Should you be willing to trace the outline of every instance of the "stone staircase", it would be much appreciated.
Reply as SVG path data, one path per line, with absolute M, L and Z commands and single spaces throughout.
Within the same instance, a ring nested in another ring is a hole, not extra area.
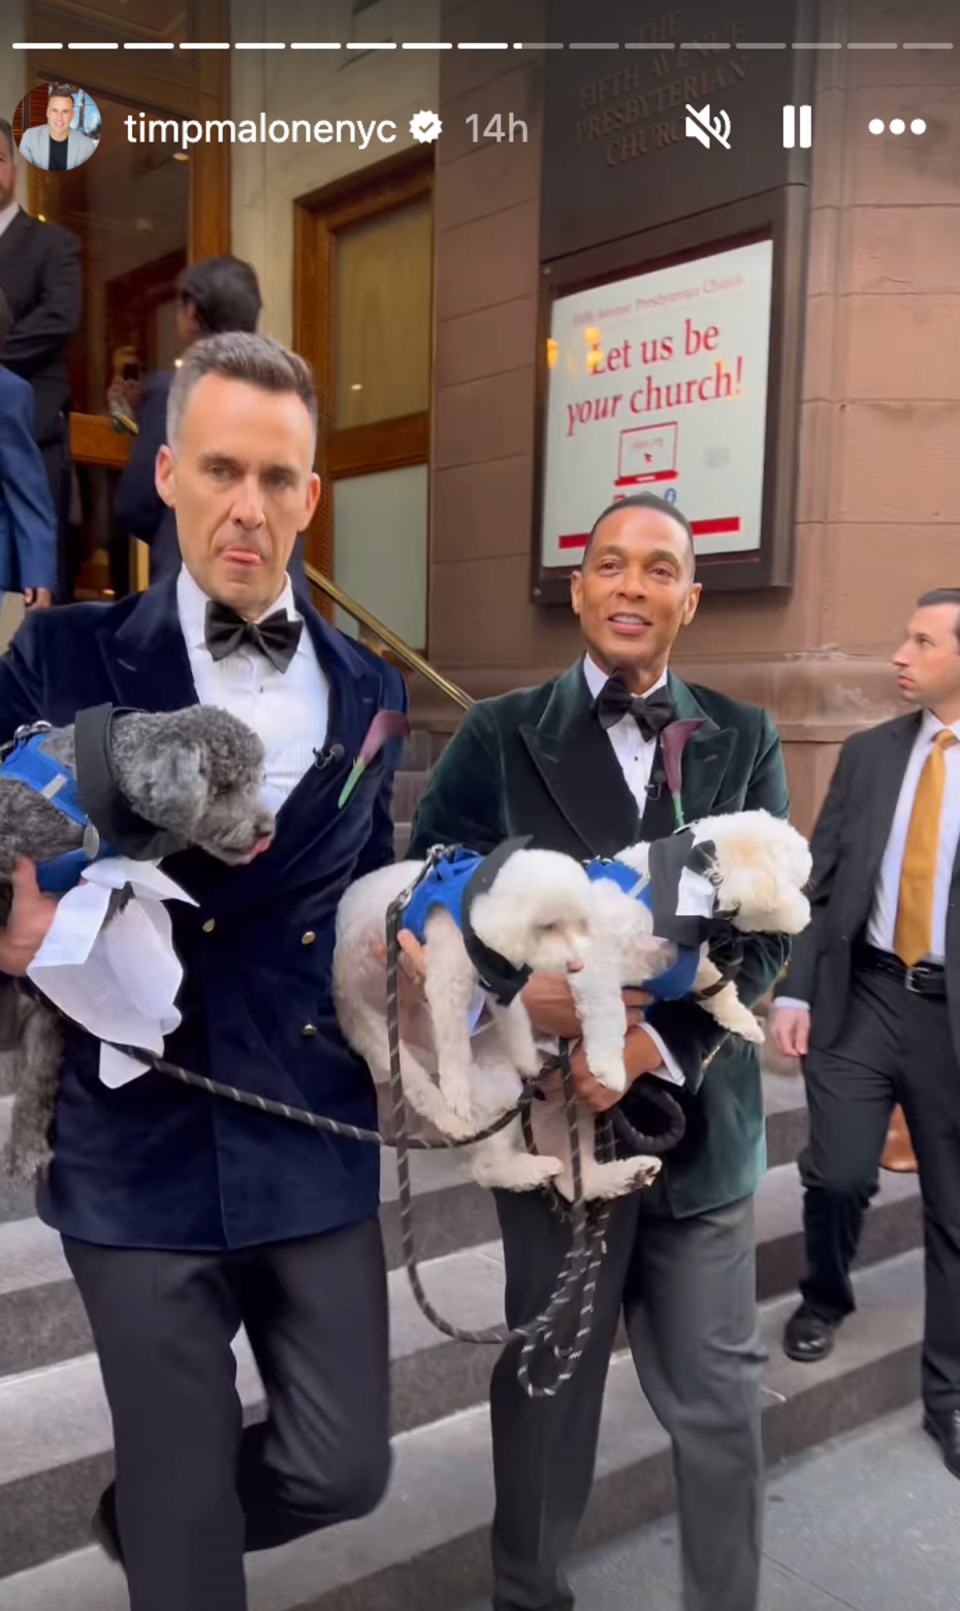
M 393 812 L 395 824 L 395 849 L 398 859 L 403 856 L 409 842 L 412 819 L 429 779 L 431 769 L 449 736 L 448 734 L 434 733 L 424 728 L 415 728 L 406 741 L 395 779 L 393 799 Z
M 387 1498 L 374 1517 L 248 1560 L 252 1611 L 451 1611 L 485 1592 L 486 1534 L 493 1500 L 485 1394 L 496 1351 L 452 1343 L 431 1329 L 415 1306 L 400 1263 L 395 1174 L 385 1156 L 383 1222 L 389 1257 L 396 1468 Z M 0 1611 L 127 1611 L 123 1576 L 89 1541 L 88 1524 L 100 1487 L 111 1471 L 109 1418 L 88 1329 L 55 1235 L 35 1219 L 30 1202 L 9 1191 L 0 1203 Z M 779 1332 L 793 1304 L 801 1257 L 799 1183 L 794 1161 L 806 1124 L 801 1081 L 767 1074 L 765 1081 L 770 1169 L 759 1191 L 757 1279 L 770 1358 L 765 1387 L 765 1440 L 770 1464 L 911 1401 L 917 1393 L 922 1306 L 921 1218 L 915 1177 L 887 1176 L 868 1218 L 857 1283 L 860 1307 L 831 1360 L 817 1369 L 790 1364 L 779 1351 Z M 491 1198 L 468 1180 L 464 1156 L 440 1153 L 416 1158 L 417 1231 L 426 1287 L 444 1312 L 470 1327 L 502 1319 L 502 1267 Z M 668 1511 L 673 1504 L 668 1444 L 639 1393 L 627 1353 L 619 1349 L 607 1393 L 596 1488 L 581 1540 L 585 1547 L 634 1528 Z M 249 1417 L 262 1413 L 259 1381 L 243 1336 L 236 1343 L 239 1388 Z M 0 1097 L 0 1133 L 8 1122 L 10 1097 Z

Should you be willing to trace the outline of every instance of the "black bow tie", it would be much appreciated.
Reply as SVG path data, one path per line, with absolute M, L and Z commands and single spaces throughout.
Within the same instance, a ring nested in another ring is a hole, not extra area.
M 626 715 L 633 716 L 644 739 L 648 741 L 655 740 L 663 729 L 675 720 L 676 712 L 671 694 L 666 686 L 657 689 L 647 697 L 631 695 L 622 678 L 618 675 L 609 679 L 594 701 L 594 710 L 603 729 L 610 729 Z
M 266 657 L 279 672 L 285 673 L 297 650 L 303 627 L 302 621 L 291 620 L 284 609 L 278 610 L 259 623 L 246 622 L 233 607 L 211 599 L 206 608 L 205 631 L 206 645 L 214 661 L 219 661 L 245 647 L 251 647 Z

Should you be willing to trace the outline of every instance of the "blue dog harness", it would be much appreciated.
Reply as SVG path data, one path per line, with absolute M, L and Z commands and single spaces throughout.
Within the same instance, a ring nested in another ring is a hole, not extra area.
M 457 846 L 443 852 L 440 847 L 432 854 L 422 875 L 413 890 L 402 920 L 402 926 L 411 930 L 422 944 L 425 939 L 425 927 L 431 913 L 440 908 L 447 910 L 457 924 L 469 957 L 477 972 L 482 987 L 504 1005 L 508 1005 L 520 993 L 530 976 L 530 967 L 517 967 L 487 947 L 475 932 L 471 919 L 472 905 L 477 896 L 489 890 L 501 868 L 513 853 L 529 844 L 529 837 L 507 840 L 486 857 Z
M 660 1000 L 678 1000 L 691 994 L 700 961 L 699 947 L 681 945 L 677 949 L 676 961 L 656 977 L 639 982 L 637 986 Z M 586 864 L 586 871 L 592 883 L 605 879 L 615 883 L 625 894 L 641 902 L 653 916 L 652 883 L 625 863 L 597 858 Z
M 18 729 L 0 764 L 0 776 L 15 779 L 35 791 L 84 831 L 82 846 L 37 866 L 38 887 L 49 893 L 59 894 L 73 888 L 93 862 L 118 855 L 139 861 L 160 860 L 185 848 L 185 842 L 177 835 L 143 819 L 127 802 L 116 780 L 111 763 L 110 736 L 114 717 L 131 713 L 128 708 L 105 704 L 77 711 L 74 720 L 75 759 L 76 777 L 40 747 L 51 728 L 49 723 L 40 722 Z
M 476 894 L 489 887 L 506 858 L 528 841 L 510 840 L 486 857 L 458 846 L 437 857 L 414 888 L 400 924 L 412 932 L 420 944 L 425 942 L 427 920 L 439 907 L 448 911 L 458 926 L 484 987 L 494 992 L 501 1001 L 508 1002 L 523 988 L 530 971 L 515 969 L 498 958 L 479 942 L 469 922 L 469 909 Z M 680 944 L 676 961 L 653 980 L 642 980 L 642 988 L 662 1000 L 678 1000 L 690 994 L 700 962 L 700 946 Z M 611 879 L 628 895 L 641 901 L 653 915 L 652 884 L 622 862 L 597 858 L 585 864 L 590 880 Z
M 438 908 L 444 908 L 450 913 L 458 927 L 462 929 L 463 899 L 469 882 L 484 859 L 480 854 L 457 847 L 436 861 L 427 874 L 415 887 L 402 919 L 402 927 L 411 931 L 421 944 L 425 943 L 427 918 Z
M 103 841 L 81 804 L 76 779 L 68 769 L 41 748 L 50 727 L 47 723 L 17 730 L 13 747 L 0 764 L 0 777 L 20 782 L 41 796 L 83 831 L 83 843 L 77 849 L 65 852 L 37 865 L 38 888 L 50 894 L 61 894 L 75 887 L 88 867 L 94 862 L 117 853 Z

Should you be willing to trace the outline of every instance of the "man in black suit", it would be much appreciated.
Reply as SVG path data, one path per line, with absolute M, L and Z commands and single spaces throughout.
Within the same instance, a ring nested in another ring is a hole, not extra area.
M 99 1044 L 77 1026 L 67 1024 L 49 1175 L 40 1192 L 39 1215 L 60 1233 L 95 1336 L 114 1428 L 117 1475 L 98 1512 L 97 1535 L 126 1565 L 132 1611 L 245 1611 L 243 1549 L 266 1549 L 374 1508 L 389 1471 L 387 1285 L 378 1213 L 378 1148 L 306 1129 L 149 1073 L 113 1090 L 99 1078 Z M 114 605 L 84 604 L 29 615 L 0 664 L 0 744 L 23 722 L 71 723 L 78 710 L 107 702 L 156 712 L 209 703 L 230 710 L 261 735 L 266 757 L 264 797 L 277 816 L 273 845 L 247 866 L 229 868 L 194 850 L 170 857 L 164 865 L 198 905 L 172 904 L 173 938 L 185 971 L 178 1003 L 183 1022 L 165 1046 L 172 1061 L 250 1091 L 370 1129 L 376 1125 L 375 1085 L 337 1030 L 330 985 L 336 905 L 350 881 L 392 860 L 391 791 L 397 744 L 382 749 L 341 811 L 337 797 L 376 713 L 406 705 L 402 677 L 386 662 L 338 633 L 292 591 L 286 569 L 294 539 L 317 505 L 315 382 L 304 361 L 262 337 L 237 333 L 194 345 L 173 383 L 173 429 L 158 470 L 165 498 L 175 510 L 185 564 L 178 576 Z M 0 935 L 0 970 L 24 974 L 51 921 L 51 906 L 28 863 L 17 871 L 10 920 Z M 268 1418 L 244 1430 L 231 1342 L 243 1324 L 266 1391 Z
M 142 539 L 150 548 L 150 583 L 178 573 L 181 561 L 174 515 L 161 499 L 156 484 L 157 454 L 167 439 L 167 404 L 173 374 L 160 371 L 146 378 L 136 411 L 137 435 L 132 441 L 129 459 L 120 476 L 114 512 L 120 532 Z M 184 345 L 222 332 L 256 332 L 262 304 L 257 276 L 249 264 L 229 254 L 198 261 L 182 271 L 177 282 L 178 299 L 177 330 Z M 310 596 L 302 564 L 303 537 L 298 535 L 289 568 L 296 592 Z M 121 378 L 112 382 L 111 394 L 128 403 L 128 383 Z
M 686 1611 L 753 1611 L 758 1591 L 762 1497 L 759 1386 L 764 1357 L 756 1325 L 753 1196 L 764 1162 L 764 1115 L 756 1050 L 726 1035 L 698 1005 L 684 1001 L 658 1005 L 630 1027 L 624 1055 L 634 1088 L 623 1101 L 643 1129 L 642 1090 L 646 1077 L 670 1080 L 688 1109 L 688 1135 L 651 1190 L 613 1204 L 590 1341 L 571 1381 L 554 1398 L 528 1399 L 517 1380 L 517 1348 L 507 1348 L 495 1370 L 491 1399 L 497 1503 L 493 1540 L 497 1611 L 567 1611 L 573 1601 L 561 1567 L 589 1498 L 609 1356 L 622 1309 L 641 1385 L 672 1440 L 679 1495 Z M 582 857 L 611 856 L 631 842 L 668 836 L 676 826 L 657 735 L 674 717 L 699 720 L 683 760 L 682 799 L 686 820 L 751 808 L 787 817 L 788 799 L 779 740 L 767 713 L 702 687 L 690 687 L 667 670 L 673 643 L 695 614 L 700 594 L 689 525 L 678 509 L 645 493 L 611 506 L 597 521 L 571 592 L 587 652 L 555 680 L 474 705 L 437 765 L 415 821 L 411 854 L 419 858 L 434 843 L 458 842 L 484 852 L 514 835 L 530 835 L 535 845 Z M 526 1322 L 543 1310 L 569 1245 L 569 1229 L 544 1193 L 498 1193 L 507 1275 L 506 1304 L 509 1324 Z M 746 938 L 737 989 L 753 1004 L 768 992 L 786 962 L 787 941 L 770 935 Z M 534 979 L 524 997 L 534 1026 L 544 1034 L 575 1038 L 580 1030 L 563 981 Z M 579 1049 L 571 1060 L 579 1095 L 596 1112 L 618 1100 L 594 1081 Z
M 949 1470 L 960 1477 L 960 896 L 960 589 L 941 589 L 920 598 L 904 643 L 894 658 L 901 695 L 913 712 L 851 737 L 844 745 L 814 834 L 813 921 L 798 943 L 773 1014 L 773 1034 L 781 1052 L 802 1057 L 810 1114 L 810 1143 L 801 1158 L 807 1262 L 801 1305 L 785 1327 L 784 1348 L 793 1359 L 814 1362 L 830 1353 L 837 1328 L 855 1306 L 850 1273 L 868 1203 L 876 1189 L 878 1168 L 893 1105 L 903 1105 L 916 1155 L 924 1206 L 926 1295 L 923 1389 L 926 1428 L 941 1444 Z
M 0 362 L 30 383 L 34 394 L 34 432 L 43 460 L 57 519 L 58 571 L 56 603 L 72 598 L 73 581 L 68 557 L 68 519 L 70 495 L 69 390 L 65 354 L 82 312 L 80 242 L 71 231 L 31 218 L 15 201 L 14 141 L 10 123 L 0 118 L 0 286 L 10 306 L 13 322 Z

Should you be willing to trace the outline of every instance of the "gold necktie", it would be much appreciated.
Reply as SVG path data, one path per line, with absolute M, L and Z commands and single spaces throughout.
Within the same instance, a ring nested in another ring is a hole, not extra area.
M 950 729 L 942 729 L 937 734 L 919 777 L 906 840 L 901 871 L 894 939 L 894 952 L 907 967 L 912 967 L 930 951 L 932 943 L 933 906 L 941 814 L 946 775 L 945 751 L 958 742 Z

